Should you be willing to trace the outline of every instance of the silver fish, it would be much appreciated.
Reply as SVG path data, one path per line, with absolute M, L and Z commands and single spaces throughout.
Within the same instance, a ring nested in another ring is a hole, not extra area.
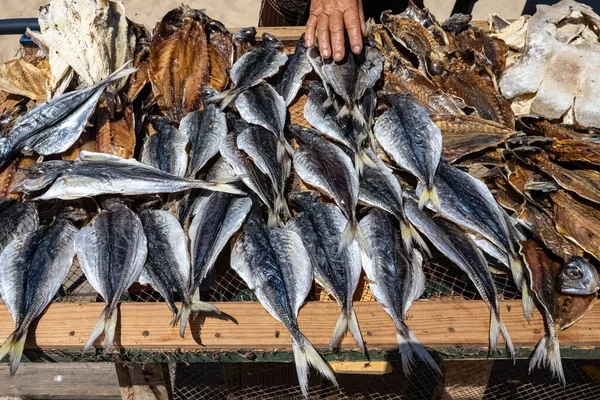
M 143 284 L 151 284 L 153 288 L 159 292 L 174 315 L 172 322 L 173 327 L 180 322 L 180 336 L 183 338 L 189 315 L 183 313 L 184 308 L 192 309 L 192 297 L 189 291 L 191 265 L 189 259 L 186 235 L 180 223 L 170 212 L 162 210 L 144 210 L 139 216 L 143 226 L 148 246 L 147 258 L 139 280 Z M 174 291 L 178 293 L 182 301 L 182 308 L 178 310 L 173 297 Z
M 523 289 L 523 297 L 528 296 L 527 284 L 524 280 L 523 267 L 517 249 L 519 240 L 506 212 L 498 205 L 486 185 L 479 180 L 442 160 L 439 165 L 435 178 L 435 186 L 438 192 L 441 209 L 440 215 L 467 230 L 482 236 L 507 253 L 514 281 L 518 288 Z M 525 310 L 527 316 L 529 311 Z
M 90 116 L 93 112 L 100 97 L 110 83 L 123 78 L 134 72 L 134 68 L 126 68 L 126 64 L 102 81 L 94 85 L 58 96 L 30 111 L 18 120 L 7 137 L 0 138 L 0 167 L 5 165 L 14 153 L 20 151 L 34 151 L 39 154 L 46 155 L 62 153 L 71 147 L 77 140 L 84 129 Z
M 419 185 L 421 192 L 419 203 L 420 209 L 430 201 L 439 213 L 440 207 L 438 196 L 434 182 L 434 178 L 442 152 L 442 137 L 440 129 L 435 125 L 425 110 L 405 95 L 393 95 L 393 108 L 388 110 L 377 119 L 374 128 L 375 137 L 386 153 L 392 157 L 398 166 L 406 170 L 419 179 Z
M 229 133 L 223 140 L 220 147 L 220 153 L 233 168 L 236 175 L 241 176 L 242 182 L 260 198 L 261 202 L 268 208 L 269 222 L 269 226 L 279 225 L 280 221 L 280 216 L 275 210 L 275 194 L 273 191 L 274 187 L 269 177 L 260 170 L 249 158 L 245 153 L 238 149 L 237 144 L 237 137 L 239 136 L 235 131 Z
M 298 312 L 310 290 L 313 278 L 311 261 L 300 237 L 293 231 L 283 228 L 268 228 L 261 211 L 255 206 L 248 218 L 239 237 L 233 246 L 231 258 L 231 266 L 246 283 L 266 310 L 287 329 L 290 334 L 300 388 L 306 398 L 308 394 L 308 368 L 310 364 L 321 374 L 337 386 L 335 377 L 329 366 L 299 329 L 297 320 Z
M 17 328 L 5 341 L 0 350 L 0 359 L 9 354 L 10 375 L 15 374 L 20 362 L 29 327 L 33 322 L 44 310 L 52 300 L 58 291 L 70 268 L 75 254 L 74 242 L 77 230 L 67 219 L 59 219 L 50 227 L 41 227 L 36 231 L 23 234 L 13 241 L 5 248 L 0 257 L 0 295 L 7 306 Z
M 261 126 L 273 134 L 278 138 L 280 143 L 277 150 L 278 161 L 282 159 L 283 153 L 287 151 L 289 154 L 293 154 L 294 150 L 286 140 L 284 134 L 284 129 L 287 110 L 284 100 L 275 90 L 272 86 L 266 83 L 262 83 L 251 88 L 243 92 L 237 99 L 235 103 L 237 109 L 243 119 L 248 123 Z
M 273 188 L 272 192 L 275 194 L 274 203 L 274 212 L 278 214 L 283 213 L 287 218 L 291 216 L 285 196 L 286 183 L 291 173 L 291 159 L 287 153 L 282 154 L 278 162 L 277 155 L 278 142 L 276 138 L 260 127 L 254 126 L 243 131 L 237 138 L 237 147 L 248 155 L 259 170 L 270 178 Z
M 285 102 L 286 106 L 290 105 L 296 97 L 305 76 L 312 71 L 312 66 L 307 55 L 307 48 L 305 44 L 304 34 L 302 34 L 298 41 L 293 55 L 288 58 L 288 62 L 280 83 L 276 87 L 277 92 L 282 96 Z
M 327 96 L 327 100 L 324 104 L 325 109 L 333 108 L 337 114 L 339 111 L 339 107 L 336 100 L 334 91 L 330 86 L 323 70 L 324 64 L 323 60 L 320 54 L 319 48 L 314 46 L 307 49 L 307 56 L 310 63 L 312 67 L 314 72 L 318 75 L 322 83 Z
M 159 169 L 167 173 L 178 176 L 184 176 L 187 165 L 187 156 L 186 147 L 189 140 L 187 136 L 174 127 L 168 119 L 164 117 L 153 117 L 152 124 L 157 131 L 157 133 L 146 138 L 142 148 L 140 160 L 143 163 Z
M 372 151 L 376 152 L 377 147 L 376 143 L 376 139 L 372 128 L 374 124 L 374 120 L 375 112 L 377 108 L 377 94 L 373 88 L 369 88 L 365 93 L 362 98 L 359 104 L 359 108 L 364 117 L 366 123 L 365 127 L 369 142 Z
M 558 288 L 561 293 L 571 295 L 587 295 L 598 292 L 600 288 L 598 273 L 595 267 L 582 257 L 578 256 L 571 256 L 564 264 L 558 277 Z
M 39 220 L 37 208 L 34 203 L 26 202 L 20 202 L 8 199 L 0 199 L 0 254 L 7 245 L 20 236 L 37 230 L 39 225 Z
M 131 195 L 179 192 L 194 188 L 230 192 L 236 194 L 244 194 L 240 190 L 228 184 L 220 183 L 213 183 L 197 180 L 188 179 L 170 174 L 132 159 L 125 159 L 107 154 L 82 151 L 76 161 L 63 160 L 56 160 L 35 164 L 25 167 L 22 171 L 22 175 L 13 188 L 14 192 L 30 193 L 47 189 L 44 193 L 36 197 L 37 201 L 60 198 L 65 200 L 86 197 L 91 197 L 103 194 L 112 194 Z
M 84 352 L 91 347 L 97 338 L 104 332 L 104 341 L 103 346 L 105 354 L 109 352 L 113 343 L 118 315 L 118 304 L 121 296 L 138 278 L 145 264 L 148 248 L 143 226 L 139 217 L 124 204 L 118 200 L 110 200 L 103 203 L 104 209 L 95 216 L 89 225 L 80 230 L 75 241 L 75 246 L 81 267 L 90 285 L 102 296 L 106 305 L 84 347 Z
M 214 193 L 208 196 L 198 198 L 194 208 L 193 219 L 188 232 L 190 243 L 190 250 L 192 262 L 190 283 L 189 290 L 191 294 L 197 297 L 200 286 L 208 275 L 215 263 L 217 258 L 227 244 L 230 238 L 239 230 L 251 208 L 252 202 L 249 198 L 241 198 L 223 193 Z M 200 309 L 218 311 L 215 307 L 196 301 L 194 312 Z
M 232 178 L 235 176 L 235 172 L 231 165 L 227 161 L 224 157 L 219 157 L 211 168 L 206 175 L 206 180 L 211 181 L 217 181 Z
M 300 192 L 293 195 L 293 200 L 300 205 L 302 212 L 293 220 L 287 224 L 287 228 L 295 232 L 300 236 L 309 255 L 310 255 L 316 281 L 327 293 L 335 298 L 341 309 L 329 346 L 330 350 L 338 348 L 347 330 L 350 331 L 361 351 L 365 353 L 365 347 L 353 306 L 353 296 L 359 282 L 361 271 L 361 263 L 358 245 L 354 242 L 340 253 L 337 251 L 346 222 L 345 218 L 337 206 L 330 204 L 325 204 L 317 200 L 318 195 L 313 192 Z
M 419 210 L 417 203 L 409 199 L 405 204 L 406 215 L 414 226 L 424 235 L 428 238 L 435 247 L 451 261 L 467 274 L 479 293 L 490 309 L 490 352 L 495 350 L 500 332 L 504 338 L 510 354 L 514 359 L 514 347 L 500 314 L 500 305 L 497 290 L 485 258 L 474 242 L 456 225 L 442 218 L 433 218 L 424 210 Z
M 240 57 L 246 53 L 256 45 L 256 28 L 252 27 L 246 27 L 248 28 L 243 28 L 233 34 L 234 54 L 234 62 L 238 60 Z
M 282 52 L 283 44 L 279 39 L 265 32 L 262 36 L 262 46 L 254 48 L 240 57 L 233 65 L 230 71 L 230 78 L 234 85 L 234 89 L 230 89 L 208 99 L 207 102 L 211 102 L 220 101 L 221 110 L 225 108 L 243 92 L 267 78 L 277 74 L 279 70 L 287 61 L 287 56 Z
M 227 133 L 227 122 L 225 114 L 213 104 L 209 104 L 201 111 L 193 111 L 186 115 L 180 122 L 179 129 L 182 133 L 188 135 L 191 145 L 189 163 L 186 176 L 195 178 L 200 171 L 208 162 L 212 158 L 218 153 L 220 143 Z
M 414 355 L 427 363 L 433 369 L 439 372 L 439 368 L 433 359 L 404 321 L 404 317 L 413 302 L 423 294 L 425 289 L 425 277 L 422 267 L 423 257 L 415 248 L 408 254 L 402 244 L 398 232 L 394 227 L 395 223 L 391 215 L 380 209 L 373 209 L 368 215 L 361 220 L 360 225 L 364 233 L 369 246 L 370 252 L 361 251 L 362 266 L 368 279 L 371 290 L 374 296 L 391 318 L 396 326 L 396 335 L 399 347 L 403 369 L 406 374 L 410 373 Z
M 349 157 L 338 147 L 320 137 L 319 132 L 315 130 L 294 125 L 290 125 L 289 129 L 293 136 L 298 140 L 300 145 L 293 158 L 293 165 L 297 173 L 305 183 L 317 189 L 335 201 L 348 221 L 339 245 L 340 252 L 356 239 L 361 247 L 366 248 L 363 236 L 359 228 L 356 216 L 356 210 L 359 194 L 359 182 L 358 175 Z

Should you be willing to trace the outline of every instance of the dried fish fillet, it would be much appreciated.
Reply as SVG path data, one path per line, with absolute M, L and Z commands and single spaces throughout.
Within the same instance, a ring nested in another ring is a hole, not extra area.
M 5 63 L 0 67 L 0 90 L 27 97 L 35 101 L 39 100 L 43 102 L 49 98 L 49 90 L 48 83 L 50 75 L 50 67 L 48 61 L 43 57 L 37 57 L 27 56 L 20 59 L 12 60 Z

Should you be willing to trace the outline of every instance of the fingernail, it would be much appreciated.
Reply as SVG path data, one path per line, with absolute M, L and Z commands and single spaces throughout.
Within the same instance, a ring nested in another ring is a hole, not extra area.
M 323 57 L 327 58 L 331 55 L 330 54 L 329 50 L 323 50 Z
M 337 52 L 339 53 L 335 53 L 334 59 L 337 61 L 341 60 L 343 58 L 341 53 Z
M 359 54 L 361 50 L 361 47 L 357 45 L 353 47 L 353 50 L 355 54 Z

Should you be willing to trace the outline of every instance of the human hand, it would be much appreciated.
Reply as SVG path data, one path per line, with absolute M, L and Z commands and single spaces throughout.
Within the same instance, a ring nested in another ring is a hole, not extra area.
M 312 0 L 310 8 L 310 16 L 307 22 L 305 38 L 306 44 L 308 47 L 315 45 L 315 31 L 318 38 L 320 53 L 323 58 L 328 58 L 333 55 L 334 60 L 339 61 L 344 58 L 345 48 L 345 31 L 347 30 L 351 48 L 353 53 L 358 54 L 362 51 L 362 36 L 366 36 L 366 27 L 362 4 L 362 0 Z

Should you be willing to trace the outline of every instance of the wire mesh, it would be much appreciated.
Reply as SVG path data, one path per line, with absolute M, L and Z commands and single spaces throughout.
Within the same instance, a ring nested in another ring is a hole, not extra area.
M 528 360 L 519 360 L 514 367 L 511 360 L 467 360 L 463 361 L 445 361 L 441 364 L 442 374 L 438 374 L 422 365 L 416 365 L 411 376 L 403 374 L 400 363 L 391 362 L 392 372 L 382 375 L 372 375 L 336 374 L 339 389 L 314 374 L 310 378 L 309 399 L 370 399 L 374 400 L 401 399 L 421 400 L 440 399 L 524 399 L 541 400 L 600 399 L 600 365 L 599 361 L 577 360 L 563 360 L 567 382 L 564 386 L 544 371 L 528 374 Z M 204 363 L 200 364 L 170 364 L 170 372 L 175 399 L 303 399 L 298 383 L 294 363 Z

